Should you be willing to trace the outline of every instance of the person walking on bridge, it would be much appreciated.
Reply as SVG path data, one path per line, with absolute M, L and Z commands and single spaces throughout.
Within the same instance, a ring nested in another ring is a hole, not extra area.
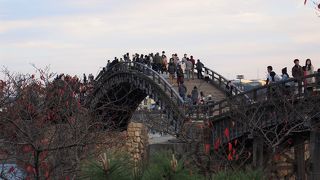
M 171 58 L 168 66 L 169 77 L 169 81 L 172 86 L 174 83 L 174 78 L 176 71 L 176 64 L 175 66 L 173 58 Z
M 296 79 L 295 83 L 296 81 L 298 88 L 298 95 L 300 96 L 302 93 L 302 81 L 304 74 L 303 68 L 299 65 L 299 59 L 295 59 L 294 62 L 295 65 L 293 66 L 292 71 L 292 76 Z
M 181 82 L 178 89 L 180 97 L 185 101 L 185 97 L 187 92 L 187 87 L 183 84 L 185 83 Z
M 168 65 L 168 61 L 166 55 L 163 54 L 162 57 L 162 75 L 164 71 L 167 75 L 168 71 L 167 73 Z
M 193 64 L 189 58 L 186 62 L 186 71 L 185 69 L 186 72 L 187 80 L 190 80 L 191 76 L 191 74 L 194 68 L 193 69 Z
M 197 105 L 199 96 L 199 93 L 197 87 L 198 86 L 194 86 L 194 87 L 191 94 L 192 100 L 193 105 Z
M 182 83 L 184 82 L 184 74 L 181 66 L 180 63 L 177 67 L 177 82 L 178 86 Z
M 192 79 L 194 79 L 194 72 L 195 64 L 195 60 L 192 55 L 191 57 L 190 55 L 190 60 L 192 63 L 192 67 L 191 71 Z
M 203 63 L 202 64 L 198 58 L 196 65 L 197 73 L 197 75 L 198 79 L 202 79 L 203 78 L 202 71 L 204 66 Z

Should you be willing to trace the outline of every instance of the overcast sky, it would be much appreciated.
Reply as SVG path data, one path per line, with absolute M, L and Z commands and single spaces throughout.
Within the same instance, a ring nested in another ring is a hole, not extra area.
M 292 68 L 293 59 L 300 58 L 303 64 L 306 58 L 311 58 L 316 69 L 320 67 L 320 17 L 318 17 L 311 1 L 305 7 L 302 0 L 243 0 L 239 1 L 229 0 L 0 0 L 0 64 L 7 67 L 12 71 L 30 73 L 34 71 L 30 63 L 35 63 L 39 68 L 49 64 L 53 72 L 61 72 L 80 75 L 84 72 L 96 74 L 99 69 L 106 64 L 107 59 L 112 59 L 127 52 L 150 53 L 164 50 L 169 54 L 177 52 L 181 57 L 185 53 L 203 61 L 207 66 L 228 78 L 234 78 L 238 74 L 244 74 L 246 78 L 265 78 L 266 65 L 274 65 L 276 73 L 280 73 L 282 67 Z

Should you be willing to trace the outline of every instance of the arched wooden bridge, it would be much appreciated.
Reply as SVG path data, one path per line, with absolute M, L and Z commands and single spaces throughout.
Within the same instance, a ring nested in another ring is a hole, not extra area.
M 261 157 L 263 142 L 275 148 L 280 146 L 290 138 L 298 139 L 297 141 L 303 142 L 317 137 L 319 141 L 313 141 L 313 155 L 320 161 L 318 153 L 320 154 L 320 134 L 319 130 L 320 118 L 320 98 L 318 90 L 320 84 L 312 84 L 311 92 L 305 89 L 304 94 L 297 94 L 297 87 L 294 85 L 296 80 L 292 79 L 257 88 L 246 92 L 242 92 L 237 88 L 233 88 L 231 97 L 226 98 L 226 85 L 228 80 L 216 72 L 206 68 L 203 70 L 209 72 L 210 81 L 205 88 L 208 94 L 210 93 L 217 102 L 209 105 L 205 105 L 187 106 L 179 95 L 175 87 L 168 83 L 167 79 L 147 66 L 143 64 L 132 62 L 126 63 L 118 63 L 109 70 L 100 72 L 96 79 L 93 92 L 88 102 L 92 111 L 100 119 L 109 121 L 112 116 L 112 124 L 119 128 L 125 129 L 128 123 L 138 106 L 145 97 L 149 96 L 155 100 L 161 108 L 160 113 L 165 114 L 165 118 L 159 123 L 163 131 L 178 135 L 183 134 L 183 128 L 186 122 L 195 121 L 202 121 L 208 123 L 209 130 L 207 136 L 207 141 L 214 145 L 218 140 L 222 145 L 237 139 L 249 140 L 253 144 L 254 150 L 254 162 L 256 165 L 264 163 Z M 297 158 L 300 163 L 297 168 L 298 173 L 297 177 L 304 177 L 305 170 L 304 160 Z M 196 81 L 184 81 L 190 91 L 194 85 Z M 313 164 L 315 171 L 320 172 L 320 163 Z M 295 151 L 304 157 L 304 151 L 300 148 Z M 314 78 L 319 79 L 319 74 L 315 74 L 305 78 Z M 204 80 L 196 80 L 201 84 Z M 148 121 L 153 121 L 153 119 L 148 119 Z M 299 138 L 303 136 L 308 138 Z
M 179 134 L 182 127 L 187 118 L 186 115 L 186 107 L 183 99 L 179 95 L 176 88 L 168 83 L 167 79 L 144 64 L 132 62 L 126 63 L 119 63 L 115 65 L 107 71 L 101 71 L 95 81 L 94 89 L 88 104 L 98 117 L 102 119 L 107 119 L 111 116 L 118 122 L 113 122 L 121 128 L 125 128 L 132 115 L 138 106 L 146 96 L 152 97 L 159 105 L 162 111 L 166 116 L 166 121 L 162 123 L 163 130 L 172 134 Z M 213 97 L 220 100 L 225 98 L 225 85 L 227 84 L 228 80 L 219 74 L 207 68 L 204 69 L 209 71 L 210 80 L 210 84 L 206 84 L 203 80 L 195 80 L 185 81 L 185 83 L 188 87 L 189 91 L 195 85 L 204 86 L 205 93 L 211 93 Z M 237 94 L 241 92 L 235 87 L 232 93 Z

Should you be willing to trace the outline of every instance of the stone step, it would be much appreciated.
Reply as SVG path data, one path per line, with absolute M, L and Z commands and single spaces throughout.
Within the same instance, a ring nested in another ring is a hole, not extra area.
M 191 80 L 193 79 L 187 80 L 185 78 L 184 84 L 186 85 L 187 89 L 187 94 L 191 94 L 192 90 L 193 90 L 194 86 L 198 86 L 197 87 L 200 95 L 201 90 L 203 92 L 205 96 L 211 95 L 214 101 L 217 102 L 226 98 L 226 96 L 224 92 L 223 92 L 219 89 L 210 83 L 208 83 L 201 79 L 197 79 Z M 174 87 L 178 92 L 178 87 L 176 83 L 175 81 Z

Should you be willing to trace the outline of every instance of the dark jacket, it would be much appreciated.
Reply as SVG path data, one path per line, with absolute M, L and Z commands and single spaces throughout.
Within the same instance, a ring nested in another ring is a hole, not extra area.
M 178 91 L 179 89 L 179 94 L 181 95 L 185 95 L 187 92 L 187 87 L 183 84 L 180 85 Z
M 184 74 L 182 69 L 180 68 L 178 68 L 177 71 L 177 77 L 184 77 Z
M 192 98 L 193 103 L 194 102 L 197 102 L 198 100 L 198 98 L 199 94 L 197 89 L 193 89 L 191 94 Z
M 304 76 L 304 72 L 301 66 L 299 65 L 295 65 L 292 69 L 292 75 L 295 79 L 300 80 L 302 80 L 303 76 Z
M 175 74 L 176 70 L 176 66 L 172 63 L 169 63 L 168 68 L 168 72 L 171 74 Z
M 196 65 L 196 69 L 198 70 L 202 70 L 204 66 L 203 63 L 199 62 L 197 62 Z

